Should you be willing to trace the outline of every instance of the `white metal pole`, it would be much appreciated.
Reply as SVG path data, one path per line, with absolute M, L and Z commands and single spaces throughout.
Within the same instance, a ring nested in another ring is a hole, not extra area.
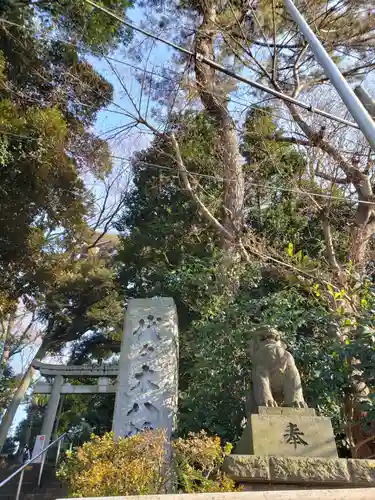
M 365 108 L 345 79 L 336 65 L 332 60 L 326 51 L 323 46 L 309 26 L 294 4 L 292 0 L 284 0 L 285 6 L 289 13 L 300 29 L 319 63 L 320 63 L 331 82 L 336 89 L 351 114 L 371 146 L 375 151 L 375 124 Z
M 357 86 L 354 90 L 354 91 L 356 95 L 369 113 L 371 117 L 375 119 L 375 101 L 369 94 L 362 86 Z
M 25 468 L 21 472 L 18 484 L 15 500 L 19 500 L 20 495 L 23 481 Z

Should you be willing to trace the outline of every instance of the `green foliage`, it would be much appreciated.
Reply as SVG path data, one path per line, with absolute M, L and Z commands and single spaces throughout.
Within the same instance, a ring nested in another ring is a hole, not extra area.
M 128 42 L 131 37 L 131 32 L 123 24 L 99 10 L 94 8 L 83 0 L 61 0 L 57 3 L 52 0 L 48 0 L 37 3 L 36 14 L 44 18 L 46 12 L 50 17 L 45 22 L 47 28 L 57 28 L 61 34 L 79 43 L 81 48 L 99 52 L 100 54 L 116 47 L 119 42 Z M 123 16 L 126 9 L 132 5 L 132 0 L 98 0 L 96 3 L 114 12 L 119 16 Z
M 14 378 L 14 372 L 9 365 L 2 362 L 0 366 L 0 417 L 5 409 L 11 398 L 16 382 Z M 3 346 L 0 343 L 0 356 L 2 351 Z
M 83 396 L 81 395 L 66 395 L 63 400 L 62 411 L 60 416 L 58 434 L 65 432 L 70 431 L 73 441 L 75 445 L 83 443 L 89 439 L 92 433 L 102 435 L 111 431 L 114 408 L 114 399 L 113 395 L 97 394 Z M 94 384 L 98 381 L 85 379 L 78 380 L 69 380 L 74 385 L 78 383 Z
M 318 218 L 309 216 L 307 208 L 309 204 L 308 199 L 297 198 L 290 189 L 294 184 L 299 183 L 306 169 L 306 161 L 302 154 L 297 152 L 294 146 L 287 143 L 277 142 L 273 138 L 283 135 L 281 129 L 277 127 L 272 118 L 272 110 L 263 107 L 252 109 L 247 115 L 242 135 L 241 151 L 246 161 L 244 168 L 247 176 L 252 179 L 249 183 L 247 199 L 248 210 L 247 223 L 250 227 L 272 242 L 272 246 L 280 250 L 290 242 L 298 248 L 308 243 L 309 253 L 320 257 L 324 248 L 320 240 L 320 222 Z
M 61 2 L 47 1 L 1 2 L 0 15 L 12 24 L 1 24 L 0 35 L 0 269 L 3 280 L 0 287 L 1 296 L 15 303 L 27 291 L 29 297 L 42 291 L 46 284 L 45 278 L 50 266 L 49 255 L 57 241 L 58 251 L 67 251 L 72 243 L 80 240 L 85 229 L 87 215 L 91 214 L 92 200 L 80 176 L 88 172 L 101 177 L 112 168 L 108 144 L 90 131 L 99 110 L 110 102 L 113 88 L 93 67 L 84 56 L 99 52 L 104 55 L 119 42 L 129 40 L 129 33 L 123 26 L 89 6 L 86 2 L 65 0 Z M 131 3 L 125 0 L 103 0 L 101 4 L 122 14 Z
M 72 161 L 64 152 L 67 139 L 67 125 L 58 108 L 42 109 L 31 106 L 24 112 L 9 101 L 3 100 L 0 104 L 0 126 L 3 133 L 9 132 L 15 136 L 0 135 L 3 162 L 0 167 L 1 197 L 0 208 L 1 212 L 0 221 L 1 236 L 0 241 L 0 265 L 6 277 L 7 264 L 24 262 L 29 272 L 35 258 L 41 258 L 41 250 L 46 241 L 45 232 L 54 229 L 57 221 L 64 230 L 71 230 L 82 222 L 84 211 L 84 188 Z
M 190 432 L 186 439 L 179 438 L 172 442 L 172 446 L 177 484 L 177 491 L 184 493 L 201 493 L 228 492 L 237 490 L 235 482 L 227 478 L 221 470 L 222 465 L 226 456 L 230 454 L 232 446 L 229 442 L 222 449 L 220 438 L 216 436 L 211 438 L 203 431 L 196 434 Z
M 6 454 L 9 456 L 14 455 L 16 451 L 17 447 L 17 443 L 16 443 L 14 438 L 12 437 L 8 437 L 5 442 L 1 453 Z
M 167 446 L 164 430 L 155 431 L 145 431 L 134 436 L 115 440 L 112 433 L 108 433 L 101 437 L 92 435 L 90 440 L 77 449 L 67 455 L 58 472 L 59 477 L 67 482 L 71 496 L 139 495 L 164 493 L 177 481 L 175 485 L 177 491 L 182 493 L 232 491 L 237 489 L 234 482 L 225 477 L 220 468 L 226 455 L 230 453 L 231 445 L 227 444 L 222 450 L 219 437 L 209 437 L 203 432 L 195 435 L 191 433 L 187 439 L 178 439 L 172 443 L 173 465 L 171 469 L 167 463 Z
M 48 400 L 48 396 L 42 395 L 33 395 L 26 410 L 26 418 L 19 423 L 16 428 L 14 434 L 14 438 L 19 444 L 19 448 L 23 450 L 26 445 L 32 450 L 36 438 L 40 433 L 41 428 Z
M 67 482 L 72 497 L 97 496 L 135 495 L 165 493 L 165 483 L 166 479 L 163 473 L 163 469 L 165 465 L 165 434 L 161 431 L 147 431 L 131 437 L 114 440 L 113 433 L 108 433 L 101 437 L 92 435 L 91 440 L 67 456 L 58 473 L 59 477 Z
M 180 325 L 180 346 L 179 383 L 180 395 L 178 432 L 183 436 L 203 428 L 225 440 L 235 441 L 242 433 L 241 423 L 245 414 L 245 401 L 251 386 L 251 364 L 245 353 L 252 329 L 261 323 L 279 328 L 302 374 L 307 403 L 332 419 L 337 436 L 343 432 L 342 409 L 353 374 L 348 348 L 356 345 L 358 358 L 371 360 L 372 347 L 367 343 L 367 357 L 359 351 L 359 342 L 342 345 L 336 335 L 331 335 L 332 324 L 337 321 L 339 302 L 354 294 L 304 277 L 298 271 L 320 277 L 326 268 L 323 258 L 325 247 L 319 214 L 310 210 L 309 200 L 289 191 L 291 183 L 299 182 L 306 168 L 305 159 L 289 144 L 279 144 L 263 137 L 280 133 L 268 115 L 260 110 L 249 115 L 244 129 L 242 150 L 247 162 L 245 166 L 248 178 L 255 179 L 248 186 L 246 225 L 250 232 L 260 235 L 274 249 L 279 249 L 281 259 L 291 266 L 291 270 L 277 269 L 266 263 L 235 264 L 228 270 L 239 284 L 235 294 L 228 294 L 225 283 L 220 280 L 222 253 L 217 235 L 207 226 L 192 202 L 179 187 L 171 173 L 146 167 L 136 161 L 174 166 L 169 155 L 169 145 L 157 142 L 135 159 L 134 188 L 118 228 L 125 233 L 119 255 L 120 278 L 127 296 L 145 297 L 155 295 L 172 295 L 177 302 Z M 208 151 L 215 151 L 214 137 L 204 115 L 199 115 L 195 122 L 189 114 L 178 126 L 180 146 L 193 172 L 211 173 L 216 171 Z M 201 177 L 195 187 L 207 206 L 220 218 L 221 210 L 220 188 L 214 180 Z M 356 294 L 355 303 L 362 302 L 371 310 L 371 301 L 363 286 Z M 332 209 L 337 215 L 346 209 L 342 201 L 332 203 Z M 334 236 L 339 229 L 339 216 L 332 224 Z M 198 137 L 189 131 L 193 122 L 199 130 Z M 277 190 L 268 190 L 267 183 L 278 186 Z M 318 185 L 310 184 L 308 189 L 320 191 Z M 344 315 L 339 322 L 341 327 L 348 318 Z M 261 248 L 266 255 L 269 249 Z M 364 306 L 359 315 L 365 314 Z

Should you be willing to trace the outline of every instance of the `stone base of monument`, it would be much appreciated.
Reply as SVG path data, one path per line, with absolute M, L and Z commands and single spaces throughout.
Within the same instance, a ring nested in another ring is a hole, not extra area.
M 242 436 L 235 448 L 234 453 L 244 455 L 254 455 L 261 456 L 265 455 L 280 456 L 303 456 L 337 458 L 337 451 L 331 422 L 329 418 L 316 416 L 314 408 L 306 408 L 302 409 L 281 407 L 272 408 L 259 406 L 258 413 L 250 415 Z
M 137 496 L 97 497 L 85 498 L 85 500 L 295 500 L 301 498 L 299 490 L 292 494 L 287 491 L 265 491 L 262 492 L 217 493 L 205 493 L 158 495 Z M 311 490 L 307 492 L 301 492 L 306 500 L 374 500 L 373 494 L 374 490 L 366 489 L 351 490 L 344 489 L 336 491 L 328 490 Z M 70 500 L 68 499 L 58 499 L 61 500 Z M 78 498 L 75 500 L 84 500 Z
M 244 490 L 300 489 L 305 488 L 309 489 L 324 488 L 352 488 L 375 487 L 375 460 L 357 459 L 341 459 L 310 457 L 286 457 L 243 455 L 230 455 L 225 459 L 224 470 L 227 475 L 238 483 L 244 485 Z
M 308 408 L 304 409 L 284 408 L 259 408 L 258 414 L 251 414 L 242 436 L 233 453 L 225 459 L 224 470 L 228 476 L 243 486 L 245 490 L 264 490 L 305 489 L 354 488 L 375 487 L 375 460 L 353 459 L 338 459 L 332 426 L 329 418 L 316 416 L 315 410 Z

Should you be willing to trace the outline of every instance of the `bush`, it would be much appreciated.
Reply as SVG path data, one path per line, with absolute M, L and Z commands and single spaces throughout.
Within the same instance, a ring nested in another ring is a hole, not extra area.
M 166 493 L 167 489 L 173 488 L 182 493 L 234 491 L 236 487 L 233 481 L 225 477 L 220 468 L 226 455 L 230 453 L 231 445 L 227 444 L 222 450 L 219 437 L 210 437 L 203 431 L 197 434 L 190 433 L 187 439 L 177 439 L 172 443 L 173 467 L 168 470 L 166 466 L 167 446 L 164 430 L 145 431 L 129 438 L 121 438 L 115 441 L 112 433 L 108 433 L 101 437 L 92 435 L 90 440 L 72 453 L 68 453 L 59 470 L 58 476 L 68 484 L 70 495 L 74 497 L 159 494 Z
M 72 453 L 68 454 L 66 459 L 61 465 L 58 476 L 68 484 L 70 495 L 74 497 L 98 496 L 135 495 L 165 493 L 165 475 L 163 471 L 165 464 L 166 441 L 164 431 L 146 431 L 128 438 L 114 439 L 113 433 L 107 433 L 101 437 L 92 435 L 91 440 Z
M 181 493 L 224 492 L 236 491 L 235 482 L 225 476 L 221 469 L 225 456 L 230 454 L 233 445 L 229 443 L 222 449 L 219 437 L 210 437 L 202 430 L 199 434 L 189 433 L 187 440 L 180 438 L 173 442 L 173 451 L 177 484 L 177 488 Z

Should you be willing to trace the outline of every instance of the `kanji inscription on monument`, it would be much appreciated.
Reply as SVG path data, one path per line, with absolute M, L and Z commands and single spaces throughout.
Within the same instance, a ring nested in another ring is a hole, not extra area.
M 116 437 L 125 436 L 130 436 L 144 429 L 162 428 L 166 430 L 169 438 L 173 430 L 177 408 L 178 350 L 178 336 L 177 313 L 173 299 L 164 297 L 156 297 L 148 299 L 130 299 L 127 311 L 121 349 L 118 385 L 114 412 L 113 429 Z
M 285 443 L 294 445 L 294 447 L 296 450 L 298 445 L 308 446 L 308 443 L 301 437 L 305 435 L 304 434 L 298 427 L 298 425 L 291 422 L 289 422 L 287 426 L 284 435 Z

